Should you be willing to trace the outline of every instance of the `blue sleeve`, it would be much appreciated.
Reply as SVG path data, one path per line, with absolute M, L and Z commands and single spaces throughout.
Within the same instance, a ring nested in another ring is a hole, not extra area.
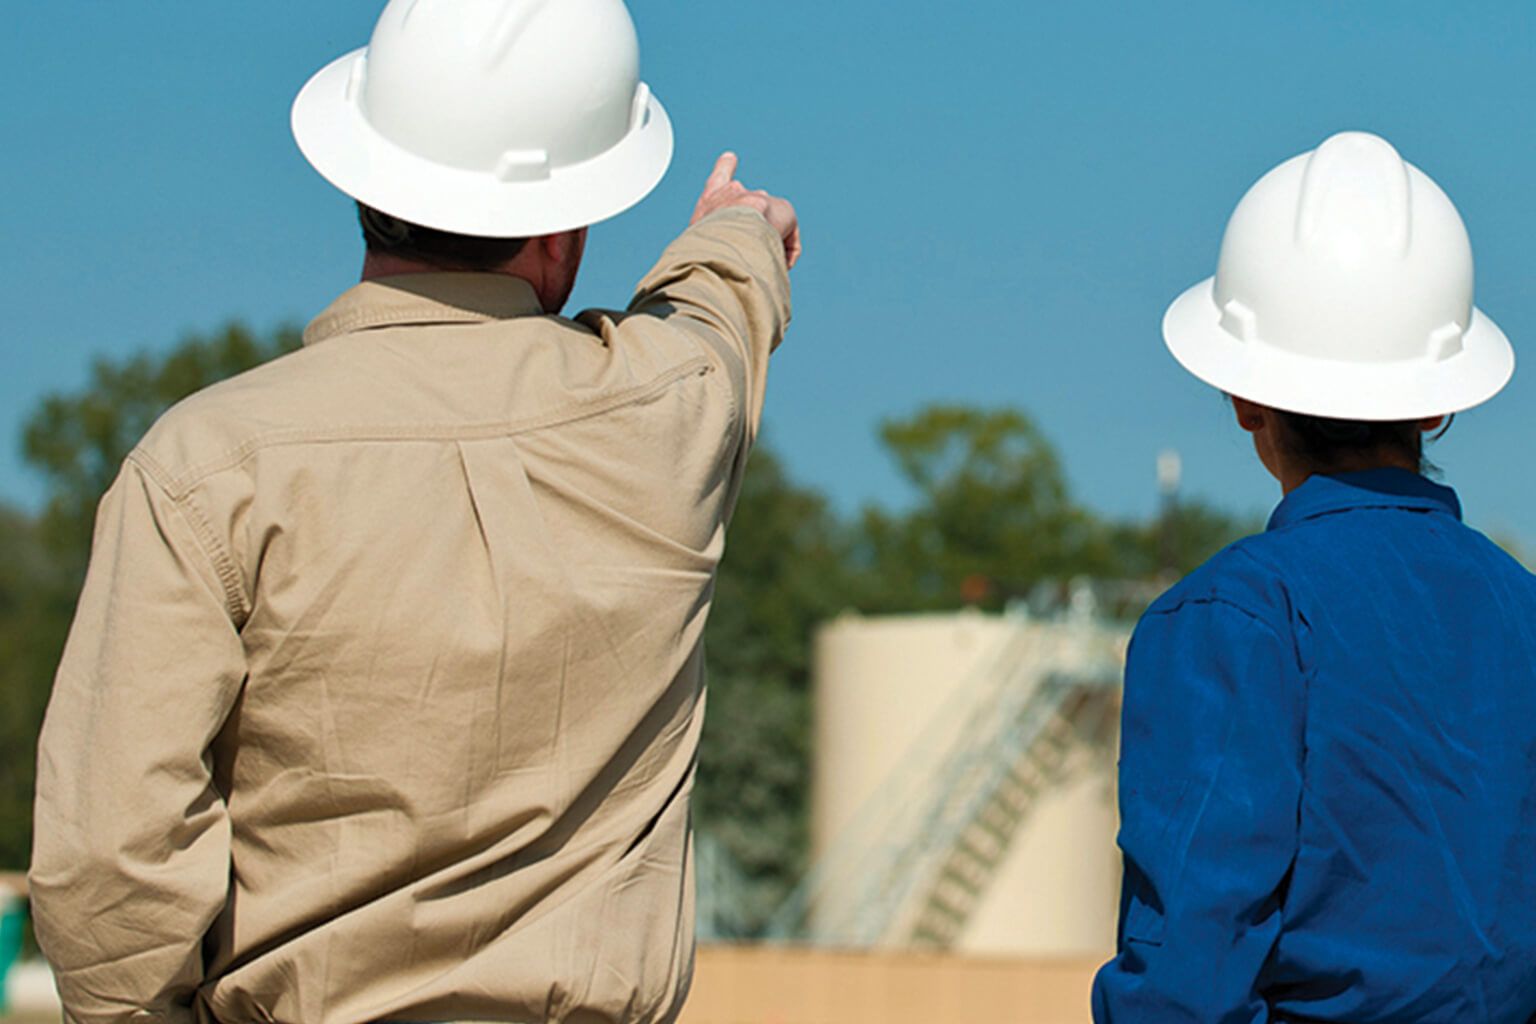
M 1285 885 L 1296 853 L 1303 750 L 1304 682 L 1292 640 L 1260 617 L 1220 597 L 1210 596 L 1153 608 L 1138 627 L 1128 656 L 1120 765 L 1121 843 L 1125 872 L 1117 956 L 1098 973 L 1093 988 L 1093 1014 L 1098 1024 L 1156 1021 L 1220 1024 L 1262 1024 L 1271 1018 L 1259 986 L 1280 932 Z

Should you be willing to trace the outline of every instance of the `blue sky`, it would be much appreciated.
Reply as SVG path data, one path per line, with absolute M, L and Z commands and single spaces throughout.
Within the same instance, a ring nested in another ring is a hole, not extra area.
M 906 497 L 874 434 L 879 421 L 937 400 L 1024 407 L 1061 449 L 1077 495 L 1111 515 L 1150 514 L 1159 449 L 1182 451 L 1188 492 L 1241 512 L 1268 508 L 1275 494 L 1218 396 L 1177 369 L 1158 337 L 1163 306 L 1213 269 L 1223 223 L 1246 187 L 1269 167 L 1343 129 L 1376 130 L 1444 186 L 1463 211 L 1479 257 L 1479 303 L 1527 354 L 1536 333 L 1530 240 L 1536 237 L 1536 140 L 1529 100 L 1536 92 L 1536 6 L 1524 1 L 1339 0 L 915 4 L 856 0 L 705 4 L 633 0 L 646 77 L 678 126 L 678 154 L 669 180 L 640 208 L 595 230 L 576 305 L 615 305 L 684 222 L 714 155 L 727 146 L 743 154 L 743 179 L 793 197 L 802 214 L 808 255 L 796 273 L 797 319 L 772 377 L 767 434 L 799 478 L 828 492 L 843 509 Z M 11 4 L 0 48 L 3 275 L 5 375 L 0 376 L 0 496 L 31 505 L 41 492 L 18 455 L 18 426 L 43 393 L 82 385 L 93 357 L 158 347 L 236 317 L 258 328 L 306 321 L 355 280 L 361 254 L 348 203 L 306 167 L 287 135 L 290 99 L 314 69 L 368 39 L 378 0 L 123 3 L 33 0 Z M 1536 548 L 1536 476 L 1525 467 L 1536 418 L 1536 372 L 1527 366 L 1495 403 L 1462 417 L 1435 453 L 1477 524 Z

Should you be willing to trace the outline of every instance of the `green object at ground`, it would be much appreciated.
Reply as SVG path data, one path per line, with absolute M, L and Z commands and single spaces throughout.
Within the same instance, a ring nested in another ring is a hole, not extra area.
M 22 943 L 26 914 L 26 904 L 22 900 L 0 896 L 0 1015 L 7 1012 L 7 977 L 19 955 Z

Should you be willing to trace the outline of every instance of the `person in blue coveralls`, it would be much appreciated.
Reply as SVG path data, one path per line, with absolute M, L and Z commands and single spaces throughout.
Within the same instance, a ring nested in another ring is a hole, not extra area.
M 1472 303 L 1472 252 L 1463 222 L 1446 194 L 1379 137 L 1350 132 L 1274 169 L 1245 196 L 1228 225 L 1217 275 L 1187 292 L 1170 309 L 1163 328 L 1170 350 L 1190 372 L 1229 395 L 1238 421 L 1285 493 L 1265 532 L 1232 545 L 1156 601 L 1139 624 L 1127 659 L 1120 772 L 1124 879 L 1117 955 L 1097 974 L 1091 999 L 1098 1024 L 1287 1021 L 1525 1024 L 1536 1016 L 1536 578 L 1463 521 L 1456 493 L 1424 477 L 1423 435 L 1500 391 L 1514 370 L 1507 338 Z

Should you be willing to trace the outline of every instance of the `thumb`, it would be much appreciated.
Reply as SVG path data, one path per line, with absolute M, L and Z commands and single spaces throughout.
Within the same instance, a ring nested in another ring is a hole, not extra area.
M 706 184 L 705 191 L 709 192 L 725 188 L 734 180 L 739 162 L 737 155 L 733 152 L 727 151 L 720 156 Z

